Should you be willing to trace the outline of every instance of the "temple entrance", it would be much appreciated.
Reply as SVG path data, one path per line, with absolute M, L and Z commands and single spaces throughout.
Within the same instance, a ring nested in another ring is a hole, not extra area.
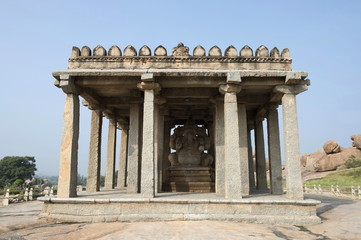
M 191 116 L 184 125 L 176 126 L 170 138 L 169 147 L 174 151 L 167 156 L 171 166 L 167 169 L 169 178 L 165 188 L 166 191 L 179 192 L 214 192 L 214 166 L 213 168 L 214 157 L 208 152 L 211 148 L 211 139 L 209 135 L 209 131 L 205 124 L 197 125 Z

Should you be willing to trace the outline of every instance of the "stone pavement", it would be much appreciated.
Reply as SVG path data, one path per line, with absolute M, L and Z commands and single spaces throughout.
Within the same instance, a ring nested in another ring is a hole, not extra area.
M 209 240 L 218 239 L 225 239 L 229 240 L 236 239 L 361 239 L 361 202 L 317 195 L 312 195 L 308 194 L 307 197 L 322 201 L 317 210 L 323 222 L 319 224 L 311 226 L 273 225 L 267 225 L 233 222 L 201 221 L 189 221 L 185 222 L 181 221 L 165 222 L 136 222 L 94 223 L 90 224 L 82 223 L 58 223 L 39 221 L 36 216 L 41 208 L 41 202 L 35 202 L 16 204 L 5 207 L 0 207 L 0 240 L 7 239 L 17 240 L 58 239 L 75 239 L 79 240 L 86 239 L 130 239 L 134 240 L 141 239 L 155 239 L 159 240 L 168 239 L 185 239 L 189 240 L 196 239 L 205 239 Z

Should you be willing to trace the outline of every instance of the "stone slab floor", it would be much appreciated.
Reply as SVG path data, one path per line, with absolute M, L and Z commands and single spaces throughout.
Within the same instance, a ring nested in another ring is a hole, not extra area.
M 41 208 L 41 203 L 36 201 L 28 203 L 16 204 L 5 207 L 0 207 L 0 240 L 6 239 L 21 240 L 27 239 L 31 240 L 44 239 L 75 239 L 79 240 L 86 239 L 130 239 L 134 240 L 147 239 L 155 239 L 159 240 L 172 239 L 183 239 L 187 240 L 198 239 L 205 239 L 210 240 L 217 239 L 226 239 L 230 240 L 235 239 L 361 239 L 361 201 L 355 201 L 317 195 L 307 195 L 307 198 L 311 198 L 322 201 L 317 210 L 322 220 L 321 224 L 306 227 L 287 225 L 266 225 L 232 222 L 194 221 L 184 222 L 180 221 L 168 222 L 157 222 L 95 223 L 91 224 L 81 223 L 57 223 L 40 221 L 36 218 Z

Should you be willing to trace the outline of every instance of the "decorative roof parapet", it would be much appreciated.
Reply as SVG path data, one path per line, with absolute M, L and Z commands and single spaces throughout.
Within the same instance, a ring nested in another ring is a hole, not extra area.
M 81 50 L 77 47 L 73 47 L 70 59 L 68 69 L 115 69 L 119 68 L 132 69 L 157 68 L 181 68 L 179 69 L 190 68 L 230 69 L 243 70 L 284 70 L 288 71 L 292 70 L 290 54 L 288 48 L 282 49 L 281 55 L 279 50 L 275 47 L 270 51 L 263 45 L 257 48 L 255 54 L 249 46 L 245 46 L 239 51 L 232 45 L 226 48 L 223 52 L 217 45 L 210 48 L 207 55 L 205 49 L 199 45 L 195 47 L 191 56 L 189 49 L 183 43 L 179 43 L 177 47 L 173 47 L 171 56 L 167 55 L 167 50 L 161 45 L 155 48 L 152 56 L 152 51 L 146 44 L 137 51 L 133 46 L 129 45 L 122 52 L 118 46 L 114 45 L 108 51 L 103 47 L 99 45 L 95 47 L 93 51 L 87 46 L 82 47 Z

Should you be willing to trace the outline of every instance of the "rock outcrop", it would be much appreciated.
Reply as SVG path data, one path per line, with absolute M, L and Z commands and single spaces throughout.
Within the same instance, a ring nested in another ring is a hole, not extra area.
M 357 148 L 361 150 L 361 135 L 352 135 L 351 138 L 352 142 L 353 140 L 352 146 Z
M 351 138 L 353 142 L 351 148 L 342 148 L 336 141 L 332 140 L 327 141 L 323 146 L 324 152 L 319 152 L 308 154 L 303 155 L 300 160 L 304 172 L 308 172 L 312 171 L 319 172 L 336 170 L 339 166 L 343 165 L 353 154 L 357 158 L 361 158 L 361 135 L 352 135 Z
M 324 142 L 323 148 L 326 154 L 328 154 L 337 153 L 341 151 L 341 149 L 338 143 L 334 140 L 330 140 L 325 143 Z

